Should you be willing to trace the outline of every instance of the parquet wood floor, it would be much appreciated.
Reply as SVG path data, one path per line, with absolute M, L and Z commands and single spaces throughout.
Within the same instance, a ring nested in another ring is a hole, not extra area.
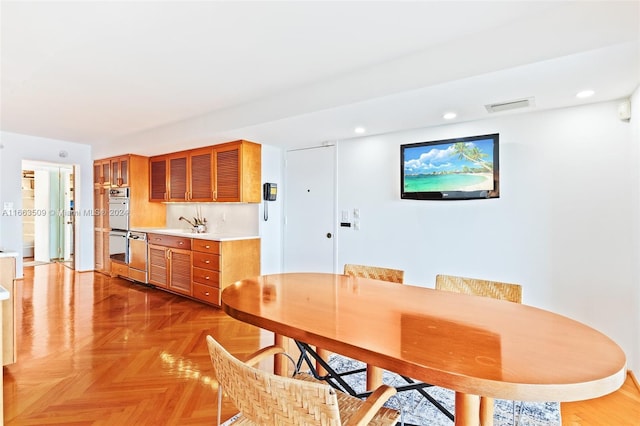
M 68 425 L 208 425 L 215 424 L 216 408 L 216 384 L 204 337 L 211 334 L 237 355 L 248 354 L 273 341 L 271 334 L 228 317 L 221 310 L 120 279 L 92 273 L 76 273 L 60 265 L 52 264 L 25 269 L 25 279 L 18 281 L 17 326 L 18 363 L 4 367 L 5 425 L 63 424 Z M 224 406 L 222 415 L 228 417 L 234 412 L 232 407 Z
M 23 280 L 18 281 L 17 303 L 18 363 L 4 367 L 5 425 L 213 425 L 216 417 L 216 382 L 206 348 L 205 335 L 211 334 L 233 353 L 241 357 L 273 342 L 272 334 L 233 319 L 218 309 L 117 278 L 112 278 L 92 272 L 78 273 L 58 264 L 25 267 Z M 640 395 L 636 386 L 629 379 L 620 391 L 600 399 L 562 405 L 563 425 L 640 425 Z M 223 406 L 222 417 L 227 418 L 235 412 L 228 402 Z

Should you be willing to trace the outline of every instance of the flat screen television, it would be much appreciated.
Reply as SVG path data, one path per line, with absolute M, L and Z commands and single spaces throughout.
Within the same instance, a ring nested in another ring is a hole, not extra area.
M 499 198 L 499 134 L 484 135 L 415 143 L 401 145 L 401 198 L 420 200 L 449 200 Z

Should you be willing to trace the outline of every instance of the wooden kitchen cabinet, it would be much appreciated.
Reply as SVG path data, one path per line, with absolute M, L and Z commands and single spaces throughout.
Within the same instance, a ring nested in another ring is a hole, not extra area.
M 168 156 L 165 155 L 151 157 L 149 160 L 149 200 L 153 202 L 160 202 L 167 201 L 168 196 L 167 191 L 167 172 Z
M 111 183 L 110 176 L 111 164 L 109 159 L 103 159 L 94 161 L 94 186 L 100 186 L 109 187 Z
M 235 240 L 215 241 L 196 238 L 189 238 L 162 234 L 148 233 L 149 283 L 159 288 L 190 297 L 215 306 L 221 306 L 221 291 L 226 287 L 241 279 L 260 275 L 260 238 L 254 238 Z
M 108 202 L 109 188 L 118 186 L 129 187 L 129 224 L 130 228 L 143 227 L 164 227 L 166 223 L 166 209 L 164 205 L 149 202 L 149 169 L 150 165 L 148 157 L 132 154 L 128 154 L 94 161 L 94 269 L 99 272 L 120 275 L 123 268 L 116 264 L 116 271 L 112 271 L 109 253 L 109 207 Z
M 152 157 L 150 161 L 151 174 L 149 183 L 151 188 L 151 201 L 178 201 L 203 202 L 214 201 L 213 194 L 213 150 L 210 146 L 204 148 L 196 149 Z
M 111 158 L 110 162 L 111 172 L 111 187 L 129 187 L 129 163 L 130 155 L 126 155 L 118 157 Z
M 94 268 L 96 272 L 107 273 L 110 269 L 109 260 L 108 245 L 107 247 L 109 235 L 107 231 L 106 233 L 101 230 L 94 230 Z
M 0 302 L 0 316 L 2 323 L 0 330 L 0 354 L 2 354 L 2 366 L 15 363 L 17 360 L 16 335 L 16 283 L 15 279 L 16 271 L 16 258 L 12 256 L 10 257 L 0 257 L 0 285 L 9 293 L 8 298 Z M 4 424 L 4 408 L 2 400 L 3 396 L 3 375 L 0 375 L 0 424 Z
M 0 285 L 9 292 L 9 299 L 2 301 L 1 311 L 2 325 L 2 343 L 0 347 L 2 348 L 2 365 L 14 364 L 17 360 L 16 339 L 16 320 L 15 316 L 16 296 L 16 283 L 15 278 L 16 272 L 16 258 L 12 256 L 10 257 L 0 257 Z
M 150 177 L 149 181 L 151 201 L 204 202 L 214 201 L 225 202 L 261 202 L 261 144 L 241 140 L 232 142 L 152 157 L 150 161 Z
M 192 253 L 190 250 L 170 249 L 169 256 L 169 274 L 168 289 L 183 294 L 190 296 L 192 295 L 192 279 L 191 272 Z
M 221 304 L 220 295 L 222 290 L 226 287 L 241 279 L 260 274 L 260 239 L 256 238 L 239 240 L 213 241 L 194 238 L 192 242 L 193 257 L 192 255 L 193 297 L 204 302 L 218 306 Z
M 129 267 L 127 264 L 114 261 L 115 262 L 111 262 L 110 275 L 113 277 L 117 276 L 128 277 L 129 275 Z
M 149 233 L 148 235 L 149 283 L 167 290 L 190 296 L 192 295 L 192 275 L 191 264 L 192 260 L 191 243 L 191 239 L 188 238 Z
M 166 251 L 168 251 L 166 247 L 148 243 L 148 271 L 149 277 L 148 279 L 149 283 L 162 288 L 167 288 L 169 277 L 168 268 L 169 270 L 169 263 Z
M 204 147 L 206 148 L 192 150 L 189 154 L 189 196 L 188 201 L 213 201 L 213 191 L 214 187 L 213 172 L 213 151 L 212 147 Z
M 261 202 L 261 145 L 248 141 L 240 140 L 214 146 L 214 200 L 221 202 Z
M 110 229 L 108 211 L 108 193 L 109 189 L 99 185 L 94 188 L 94 209 L 93 213 L 94 217 L 94 268 L 97 272 L 106 273 L 110 270 L 109 247 L 109 231 Z
M 109 189 L 99 186 L 94 188 L 94 209 L 93 213 L 94 219 L 94 228 L 98 229 L 109 228 L 108 203 Z
M 167 201 L 188 201 L 188 153 L 186 152 L 179 153 L 168 155 L 167 166 L 168 164 L 167 179 L 167 193 L 168 191 Z
M 192 261 L 193 293 L 193 297 L 204 302 L 218 306 L 220 305 L 220 254 L 220 242 L 196 239 L 194 239 L 192 246 L 193 252 Z
M 149 180 L 150 190 L 150 201 L 171 201 L 175 202 L 184 201 L 188 201 L 189 193 L 189 168 L 188 164 L 189 160 L 188 150 L 175 153 L 151 157 L 150 160 L 150 176 Z

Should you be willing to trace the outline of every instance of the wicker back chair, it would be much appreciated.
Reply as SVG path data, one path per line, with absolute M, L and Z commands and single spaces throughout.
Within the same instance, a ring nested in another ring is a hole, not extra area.
M 371 266 L 352 264 L 344 264 L 344 274 L 352 276 L 376 279 L 396 283 L 403 283 L 404 271 L 395 269 Z
M 445 275 L 437 275 L 435 288 L 441 290 L 479 296 L 483 296 L 501 300 L 505 300 L 517 303 L 522 303 L 522 286 L 518 284 L 514 284 L 455 276 Z
M 376 279 L 394 283 L 403 284 L 404 280 L 404 271 L 402 270 L 381 267 L 352 264 L 345 264 L 344 269 L 344 274 L 359 277 Z M 401 376 L 409 384 L 404 387 L 400 386 L 398 390 L 405 390 L 414 389 L 431 403 L 439 410 L 453 421 L 454 416 L 442 405 L 423 389 L 433 386 L 429 384 L 417 382 L 409 377 Z M 367 364 L 365 369 L 359 369 L 342 373 L 342 375 L 357 373 L 366 369 L 367 381 L 367 388 L 369 389 L 375 386 L 382 381 L 383 371 L 381 368 L 370 364 Z
M 368 278 L 402 284 L 404 277 L 404 271 L 402 270 L 381 267 L 352 264 L 344 264 L 344 274 L 350 276 Z M 368 364 L 366 365 L 367 382 L 367 390 L 382 380 L 382 370 L 378 367 Z M 355 370 L 347 374 L 351 374 L 362 371 L 360 370 Z
M 266 357 L 285 352 L 281 347 L 271 346 L 258 351 L 245 362 L 240 361 L 229 353 L 212 336 L 207 336 L 206 341 L 219 385 L 218 390 L 218 426 L 220 423 L 223 389 L 241 413 L 233 424 L 238 425 L 327 425 L 336 426 L 348 423 L 356 425 L 395 425 L 399 415 L 397 411 L 382 407 L 385 401 L 396 392 L 394 388 L 384 385 L 378 388 L 367 400 L 363 401 L 338 391 L 306 374 L 298 374 L 293 378 L 278 376 L 253 367 Z
M 481 296 L 517 303 L 522 303 L 522 285 L 470 278 L 446 275 L 437 275 L 435 287 L 437 290 L 441 290 L 472 295 Z M 494 404 L 493 398 L 481 397 L 480 404 L 480 408 L 481 424 L 492 424 L 493 420 Z M 514 403 L 514 424 L 518 424 L 515 420 L 515 400 Z

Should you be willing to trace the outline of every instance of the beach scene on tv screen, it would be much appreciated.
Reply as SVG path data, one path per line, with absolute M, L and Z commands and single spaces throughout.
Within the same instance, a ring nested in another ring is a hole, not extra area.
M 473 141 L 444 143 L 443 144 L 407 147 L 404 152 L 404 192 L 410 192 L 467 191 L 494 190 L 493 171 L 493 139 L 482 139 Z

